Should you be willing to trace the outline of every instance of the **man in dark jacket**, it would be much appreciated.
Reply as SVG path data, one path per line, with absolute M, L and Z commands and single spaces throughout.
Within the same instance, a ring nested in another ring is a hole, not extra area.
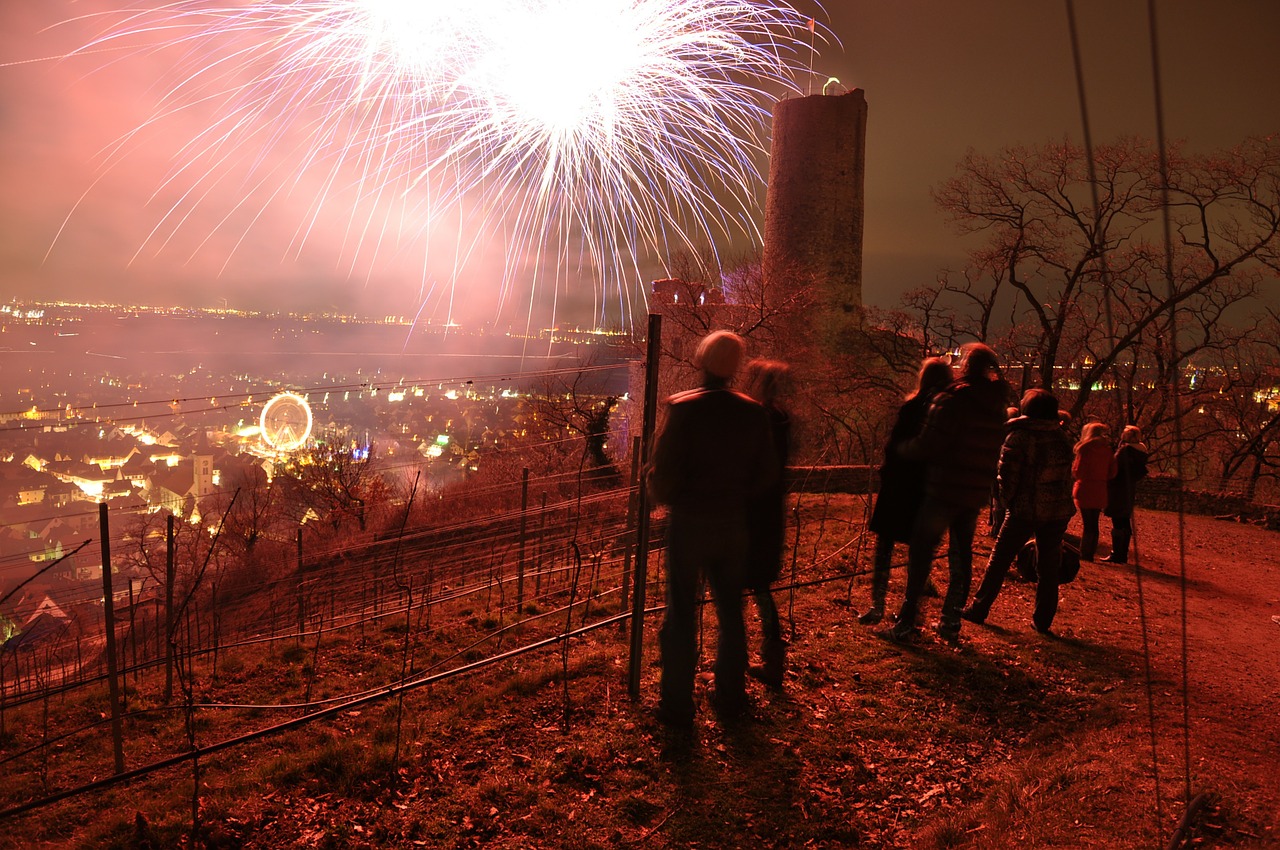
M 1034 536 L 1037 554 L 1037 596 L 1032 621 L 1037 631 L 1048 633 L 1058 606 L 1059 570 L 1062 558 L 1063 537 L 1075 508 L 1072 496 L 1073 445 L 1061 427 L 1057 399 L 1045 389 L 1031 389 L 1022 397 L 1021 416 L 1011 421 L 1001 452 L 998 470 L 998 485 L 1001 499 L 1007 508 L 1007 516 L 1000 530 L 983 579 L 972 603 L 961 616 L 974 623 L 984 622 L 1002 586 L 1008 570 L 1025 544 Z
M 934 398 L 920 434 L 899 448 L 906 457 L 918 459 L 926 464 L 925 495 L 909 543 L 907 587 L 896 625 L 885 633 L 893 640 L 906 640 L 914 633 L 920 600 L 926 587 L 935 552 L 944 532 L 949 534 L 949 583 L 937 629 L 943 638 L 954 643 L 960 635 L 960 613 L 968 597 L 972 573 L 972 545 L 980 510 L 989 504 L 1001 446 L 1005 437 L 1008 386 L 999 373 L 996 352 L 979 342 L 963 346 L 958 379 Z
M 747 654 L 742 602 L 748 546 L 747 501 L 769 487 L 780 474 L 765 407 L 743 394 L 728 388 L 746 349 L 742 338 L 721 330 L 702 339 L 693 359 L 703 374 L 702 387 L 670 397 L 666 423 L 656 442 L 648 484 L 655 501 L 669 506 L 667 538 L 667 606 L 660 636 L 662 666 L 659 719 L 671 726 L 690 726 L 694 714 L 693 687 L 697 661 L 696 628 L 700 577 L 707 577 L 716 606 L 719 634 L 715 667 L 715 707 L 722 716 L 740 715 L 746 708 L 745 681 Z

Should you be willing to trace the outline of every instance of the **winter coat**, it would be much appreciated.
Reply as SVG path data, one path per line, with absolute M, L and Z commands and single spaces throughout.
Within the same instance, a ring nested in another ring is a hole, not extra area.
M 925 491 L 928 497 L 969 508 L 980 509 L 989 504 L 1007 424 L 1008 384 L 1001 379 L 971 381 L 962 378 L 940 391 L 931 404 L 920 434 L 902 445 L 899 451 L 904 457 L 921 461 L 926 465 Z
M 879 488 L 869 527 L 877 536 L 889 538 L 897 542 L 908 542 L 924 494 L 925 466 L 922 462 L 903 457 L 898 450 L 904 442 L 918 435 L 924 423 L 932 396 L 916 395 L 901 406 L 885 447 L 883 462 L 879 470 Z
M 1107 483 L 1115 474 L 1115 463 L 1110 442 L 1105 438 L 1093 438 L 1077 445 L 1072 466 L 1072 474 L 1074 479 L 1073 496 L 1080 510 L 1101 510 L 1107 506 Z
M 1130 517 L 1133 512 L 1136 495 L 1137 483 L 1146 476 L 1148 455 L 1145 444 L 1123 444 L 1114 455 L 1115 475 L 1108 483 L 1106 513 L 1110 517 Z
M 1056 421 L 1019 417 L 1009 422 L 1009 431 L 1000 454 L 998 478 L 1000 496 L 1010 515 L 1037 525 L 1050 521 L 1068 519 L 1076 512 L 1072 497 L 1072 470 L 1073 454 L 1071 441 Z
M 670 397 L 667 419 L 655 445 L 648 481 L 650 492 L 657 503 L 669 505 L 672 511 L 688 517 L 719 518 L 741 516 L 745 525 L 747 500 L 759 496 L 779 479 L 780 471 L 766 408 L 746 395 L 726 388 L 703 387 Z

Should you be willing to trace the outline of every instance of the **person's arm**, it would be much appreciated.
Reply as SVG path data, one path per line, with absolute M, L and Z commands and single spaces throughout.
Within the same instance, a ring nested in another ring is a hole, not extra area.
M 945 391 L 936 397 L 927 410 L 919 433 L 912 438 L 906 440 L 899 445 L 898 452 L 900 456 L 909 460 L 927 462 L 937 454 L 940 444 L 951 436 L 948 432 L 948 420 L 950 416 L 951 396 Z
M 657 504 L 671 504 L 684 486 L 682 475 L 684 464 L 680 462 L 679 453 L 683 440 L 682 433 L 684 416 L 679 405 L 674 405 L 669 409 L 667 421 L 657 437 L 647 476 L 650 495 Z
M 1006 506 L 1010 506 L 1019 490 L 1025 473 L 1025 450 L 1017 432 L 1011 432 L 1006 438 L 1001 449 L 997 475 L 1000 497 Z

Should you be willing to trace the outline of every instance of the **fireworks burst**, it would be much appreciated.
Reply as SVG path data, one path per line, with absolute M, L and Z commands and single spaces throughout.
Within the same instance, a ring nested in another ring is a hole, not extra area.
M 504 242 L 507 265 L 499 300 L 508 299 L 517 272 L 558 288 L 574 276 L 595 278 L 598 316 L 606 310 L 606 292 L 614 293 L 623 317 L 633 312 L 628 296 L 646 258 L 664 258 L 670 249 L 712 246 L 728 234 L 757 235 L 752 217 L 771 102 L 794 88 L 814 25 L 787 4 L 741 0 L 259 0 L 219 5 L 203 0 L 185 0 L 116 18 L 83 50 L 179 51 L 160 115 L 193 111 L 206 117 L 203 130 L 180 150 L 161 188 L 175 194 L 150 239 L 162 247 L 216 190 L 234 189 L 242 207 L 224 212 L 223 227 L 257 218 L 262 200 L 307 192 L 308 213 L 291 248 L 301 247 L 324 206 L 351 203 L 348 253 L 379 252 L 405 241 L 430 244 L 429 233 L 450 216 L 470 238 L 457 242 L 441 289 L 448 292 L 470 253 L 498 238 Z

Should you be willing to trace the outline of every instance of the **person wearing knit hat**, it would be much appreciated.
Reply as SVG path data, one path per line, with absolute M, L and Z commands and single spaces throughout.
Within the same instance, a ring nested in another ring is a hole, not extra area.
M 742 360 L 745 348 L 744 340 L 736 334 L 726 331 L 715 331 L 704 337 L 695 350 L 694 365 L 710 376 L 726 381 L 731 381 L 736 375 Z
M 742 601 L 749 544 L 747 502 L 765 492 L 780 476 L 768 415 L 763 405 L 729 387 L 746 349 L 741 336 L 719 330 L 702 339 L 693 358 L 702 371 L 701 387 L 668 398 L 666 421 L 656 441 L 647 478 L 648 488 L 656 503 L 667 506 L 666 609 L 660 632 L 661 675 L 658 719 L 669 727 L 690 728 L 696 711 L 693 697 L 696 663 L 699 583 L 705 575 L 713 596 L 718 624 L 713 705 L 722 718 L 738 717 L 747 710 L 745 683 L 748 659 Z
M 1009 387 L 1000 374 L 998 357 L 990 347 L 977 342 L 964 345 L 957 379 L 933 398 L 918 436 L 899 444 L 898 450 L 905 458 L 925 464 L 925 493 L 910 536 L 906 589 L 896 624 L 881 634 L 895 641 L 908 641 L 915 634 L 917 616 L 936 551 L 945 533 L 948 539 L 949 582 L 936 629 L 939 636 L 948 643 L 958 642 L 961 629 L 961 613 L 969 593 L 972 577 L 973 540 L 980 510 L 989 505 L 1002 443 L 1005 437 Z
M 1136 499 L 1137 483 L 1146 476 L 1149 451 L 1144 443 L 1141 430 L 1136 425 L 1126 425 L 1121 432 L 1119 444 L 1114 456 L 1115 475 L 1108 481 L 1105 513 L 1112 521 L 1112 546 L 1110 554 L 1102 561 L 1122 564 L 1127 563 L 1132 534 L 1132 516 Z

